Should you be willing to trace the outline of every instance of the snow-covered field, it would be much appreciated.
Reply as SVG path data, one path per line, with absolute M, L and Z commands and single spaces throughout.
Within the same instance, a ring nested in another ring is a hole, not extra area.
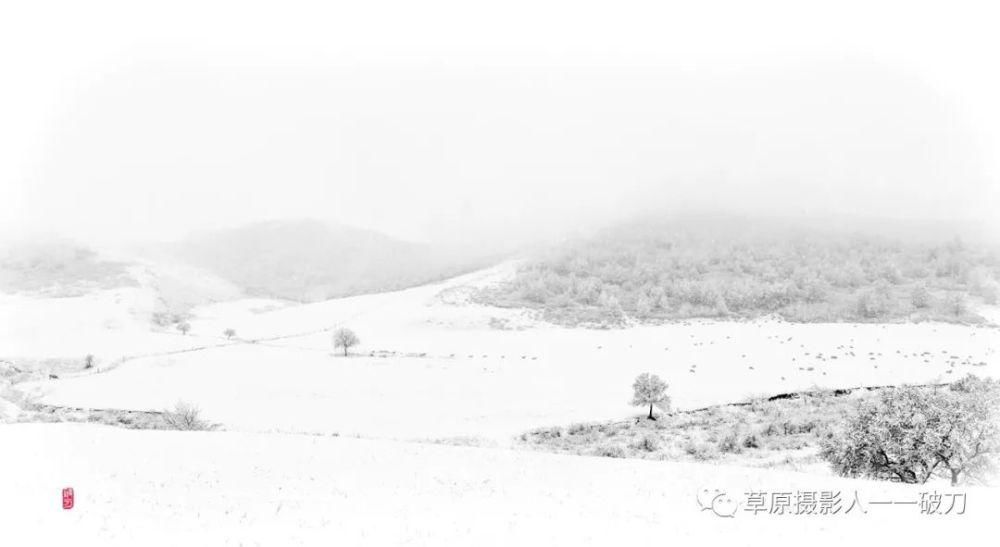
M 16 384 L 45 403 L 80 407 L 162 410 L 181 400 L 200 405 L 205 418 L 223 424 L 225 432 L 136 431 L 81 424 L 0 424 L 0 537 L 17 539 L 13 544 L 191 545 L 390 544 L 532 545 L 654 543 L 753 545 L 809 539 L 810 544 L 870 543 L 880 541 L 952 544 L 988 531 L 999 494 L 993 489 L 969 488 L 966 514 L 923 516 L 912 502 L 926 489 L 762 469 L 557 455 L 507 449 L 513 436 L 531 427 L 623 418 L 642 411 L 628 406 L 633 377 L 647 370 L 667 379 L 675 407 L 690 408 L 809 388 L 948 381 L 967 372 L 998 375 L 1000 336 L 996 328 L 933 324 L 870 325 L 700 321 L 603 331 L 564 328 L 540 323 L 522 311 L 490 308 L 468 302 L 470 290 L 510 276 L 511 263 L 434 285 L 305 305 L 254 298 L 195 307 L 189 335 L 149 327 L 149 313 L 156 299 L 142 288 L 118 289 L 75 298 L 52 299 L 6 296 L 0 301 L 0 359 L 80 359 L 89 352 L 97 357 L 98 370 L 61 373 L 58 378 Z M 700 509 L 697 495 L 706 489 L 727 491 L 737 506 L 749 491 L 841 491 L 846 509 L 857 491 L 868 512 L 834 516 L 755 515 L 741 511 L 728 519 Z M 335 354 L 329 332 L 338 325 L 353 328 L 363 341 L 350 358 Z M 476 437 L 480 448 L 402 441 Z M 61 488 L 74 487 L 78 505 L 64 512 L 59 505 Z M 868 505 L 868 501 L 906 501 L 896 505 Z M 238 333 L 232 341 L 221 335 L 229 327 Z
M 564 328 L 535 322 L 522 311 L 483 307 L 463 299 L 469 289 L 504 278 L 513 266 L 508 264 L 441 283 L 397 292 L 354 297 L 301 306 L 253 299 L 195 308 L 191 334 L 143 330 L 134 324 L 120 329 L 104 326 L 99 335 L 74 324 L 40 328 L 47 315 L 37 311 L 39 328 L 21 324 L 13 337 L 14 355 L 63 346 L 63 328 L 75 327 L 65 335 L 77 354 L 94 353 L 106 363 L 124 354 L 153 356 L 134 359 L 105 372 L 21 384 L 45 403 L 81 407 L 161 410 L 181 400 L 199 405 L 207 417 L 231 430 L 334 433 L 391 438 L 479 437 L 501 442 L 531 427 L 591 420 L 618 419 L 635 412 L 628 404 L 633 377 L 650 370 L 667 380 L 675 407 L 685 409 L 810 388 L 949 381 L 968 372 L 996 376 L 1000 362 L 1000 331 L 994 328 L 936 324 L 791 324 L 776 320 L 745 322 L 698 321 L 606 331 Z M 334 353 L 329 330 L 347 325 L 360 335 L 362 344 L 349 359 Z M 221 334 L 226 328 L 235 328 L 238 338 L 228 342 Z M 29 332 L 31 342 L 19 347 L 19 332 Z M 85 341 L 93 340 L 97 349 L 86 352 Z
M 816 477 L 805 474 L 693 464 L 567 456 L 518 451 L 283 434 L 132 431 L 84 424 L 16 424 L 3 426 L 4 465 L 0 467 L 0 535 L 12 545 L 505 545 L 755 545 L 806 542 L 810 545 L 880 544 L 961 545 L 991 533 L 998 492 L 984 488 L 941 489 L 937 492 L 966 494 L 964 515 L 948 495 L 939 511 L 952 510 L 952 514 L 920 515 L 920 489 L 892 484 Z M 730 514 L 749 492 L 840 492 L 840 512 L 835 515 L 754 514 L 739 508 L 730 519 L 699 508 L 699 499 L 708 507 L 716 488 L 729 494 L 714 506 L 720 514 Z M 72 510 L 61 509 L 61 489 L 73 486 L 77 503 Z M 878 505 L 879 500 L 908 504 Z M 847 513 L 856 496 L 861 503 Z

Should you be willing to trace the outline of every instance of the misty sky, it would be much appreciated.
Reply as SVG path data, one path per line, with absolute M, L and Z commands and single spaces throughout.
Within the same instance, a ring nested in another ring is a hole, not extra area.
M 589 3 L 506 2 L 475 10 L 468 2 L 364 3 L 351 9 L 285 1 L 267 10 L 253 3 L 170 2 L 153 11 L 130 2 L 95 2 L 33 2 L 0 8 L 0 226 L 7 234 L 41 230 L 94 239 L 174 238 L 192 230 L 236 225 L 254 220 L 311 217 L 365 227 L 412 239 L 472 241 L 481 238 L 530 238 L 641 212 L 691 210 L 962 219 L 997 223 L 1000 126 L 997 14 L 940 3 L 947 11 L 922 8 L 920 3 L 837 2 L 822 10 L 805 10 L 802 2 L 727 3 L 686 2 L 683 9 L 615 1 L 602 10 Z

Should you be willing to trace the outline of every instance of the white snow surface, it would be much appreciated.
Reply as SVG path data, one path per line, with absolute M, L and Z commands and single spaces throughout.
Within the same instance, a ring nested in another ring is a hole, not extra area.
M 205 417 L 235 431 L 334 433 L 398 439 L 474 437 L 500 442 L 533 427 L 622 418 L 637 412 L 629 404 L 632 379 L 641 372 L 653 372 L 667 380 L 675 408 L 688 409 L 796 390 L 948 381 L 965 374 L 996 375 L 1000 364 L 1000 329 L 944 324 L 793 324 L 774 319 L 750 321 L 694 321 L 610 330 L 564 328 L 533 320 L 528 312 L 473 304 L 465 296 L 472 290 L 509 277 L 515 265 L 510 263 L 440 283 L 406 290 L 299 305 L 256 299 L 221 303 L 195 308 L 191 334 L 156 332 L 126 320 L 89 329 L 82 310 L 96 307 L 98 317 L 115 316 L 110 294 L 62 302 L 18 303 L 25 312 L 6 341 L 14 355 L 71 347 L 77 354 L 93 353 L 105 364 L 127 355 L 145 355 L 95 374 L 76 374 L 20 385 L 46 403 L 78 407 L 162 410 L 181 400 L 199 405 Z M 354 329 L 363 341 L 346 359 L 333 350 L 330 331 L 341 325 Z M 42 322 L 51 316 L 64 318 L 49 328 L 40 328 Z M 230 341 L 221 336 L 226 328 L 236 329 L 237 337 Z M 490 319 L 506 321 L 507 329 L 495 328 Z
M 5 545 L 485 545 L 774 545 L 966 545 L 993 531 L 998 490 L 982 488 L 926 488 L 736 467 L 558 455 L 533 452 L 319 436 L 225 432 L 132 431 L 89 424 L 15 424 L 0 426 L 4 455 L 0 473 L 0 529 Z M 748 492 L 838 492 L 842 503 L 838 515 L 752 514 L 742 504 Z M 919 502 L 921 492 L 966 495 L 964 515 L 946 499 L 939 512 L 952 508 L 953 514 L 920 515 L 920 505 L 876 505 L 871 502 Z M 722 518 L 698 506 L 717 489 L 728 494 L 715 508 L 733 518 Z M 61 508 L 61 490 L 74 487 L 75 508 Z M 860 504 L 846 513 L 856 496 Z

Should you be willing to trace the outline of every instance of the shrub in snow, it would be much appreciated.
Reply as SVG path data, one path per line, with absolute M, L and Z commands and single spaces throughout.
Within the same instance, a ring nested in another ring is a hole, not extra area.
M 695 458 L 695 459 L 704 461 L 713 459 L 718 455 L 711 446 L 705 443 L 698 443 L 690 440 L 685 444 L 684 449 L 685 453 Z
M 997 282 L 993 281 L 980 288 L 979 293 L 985 303 L 989 305 L 997 305 L 1000 301 L 1000 286 Z
M 867 319 L 878 319 L 891 315 L 893 308 L 891 293 L 887 286 L 883 283 L 879 283 L 874 289 L 864 290 L 858 295 L 856 303 L 856 311 L 859 317 Z
M 952 293 L 946 300 L 946 310 L 955 316 L 961 316 L 965 314 L 967 310 L 967 303 L 965 295 L 961 293 Z
M 169 427 L 179 430 L 208 430 L 213 428 L 213 426 L 200 418 L 200 410 L 197 406 L 181 401 L 175 405 L 174 410 L 163 412 L 164 420 Z
M 914 308 L 920 309 L 929 308 L 931 304 L 931 292 L 927 289 L 927 285 L 917 285 L 910 294 L 910 302 Z
M 648 434 L 640 438 L 635 444 L 635 448 L 648 452 L 656 452 L 660 447 L 660 440 L 656 435 Z
M 626 458 L 626 451 L 622 446 L 615 444 L 606 444 L 608 445 L 603 445 L 597 448 L 596 455 L 604 457 L 619 458 Z
M 557 426 L 553 426 L 555 427 L 539 428 L 532 433 L 537 437 L 541 439 L 556 439 L 561 438 L 563 434 L 563 429 Z
M 954 486 L 964 478 L 980 480 L 995 467 L 997 451 L 1000 447 L 1000 384 L 996 379 L 981 379 L 970 375 L 946 388 L 934 389 L 904 387 L 884 391 L 877 400 L 860 402 L 856 413 L 841 430 L 832 432 L 824 441 L 821 454 L 839 474 L 852 477 L 865 477 L 911 483 L 924 483 L 933 476 L 946 476 Z
M 730 432 L 719 441 L 718 446 L 719 451 L 725 453 L 732 453 L 737 454 L 742 452 L 742 444 L 738 438 L 736 432 Z

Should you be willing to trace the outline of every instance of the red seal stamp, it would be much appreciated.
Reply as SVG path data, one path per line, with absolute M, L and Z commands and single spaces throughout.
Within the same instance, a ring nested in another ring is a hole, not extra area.
M 73 488 L 64 488 L 62 491 L 62 506 L 64 510 L 68 510 L 74 508 L 75 496 Z

